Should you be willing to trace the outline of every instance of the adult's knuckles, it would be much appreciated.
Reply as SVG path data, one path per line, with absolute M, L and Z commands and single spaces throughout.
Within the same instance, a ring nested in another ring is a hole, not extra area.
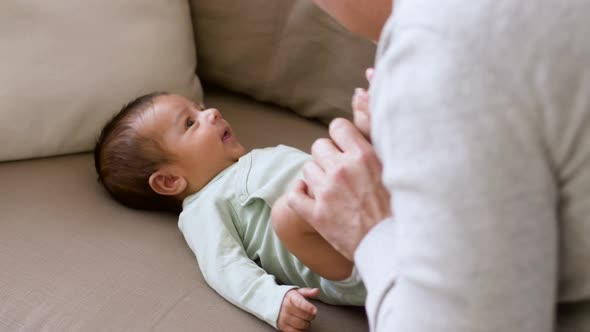
M 325 217 L 329 213 L 331 204 L 335 199 L 337 195 L 336 196 L 337 189 L 331 189 L 329 190 L 323 190 L 320 194 L 320 201 L 324 204 L 321 204 L 315 212 L 316 212 L 316 216 L 321 219 Z
M 365 165 L 373 165 L 377 167 L 378 167 L 379 163 L 379 162 L 374 151 L 369 149 L 361 149 L 356 153 L 354 158 L 357 162 L 362 164 Z
M 337 183 L 343 181 L 344 181 L 348 178 L 349 172 L 347 165 L 340 165 L 336 167 L 335 167 L 330 174 L 331 180 Z

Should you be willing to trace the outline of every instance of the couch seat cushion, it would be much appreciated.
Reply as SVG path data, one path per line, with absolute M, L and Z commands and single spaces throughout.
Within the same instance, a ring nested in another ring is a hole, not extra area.
M 0 163 L 0 267 L 0 331 L 225 331 L 273 331 L 270 326 L 227 302 L 207 286 L 199 271 L 196 260 L 177 227 L 175 215 L 130 210 L 114 203 L 97 183 L 91 154 L 69 156 L 18 162 Z M 325 126 L 302 119 L 290 112 L 220 91 L 213 91 L 206 97 L 206 102 L 219 108 L 234 127 L 238 136 L 250 148 L 282 143 L 308 149 L 314 138 L 326 134 Z M 368 327 L 363 309 L 318 304 L 319 314 L 312 328 L 317 331 L 365 331 Z

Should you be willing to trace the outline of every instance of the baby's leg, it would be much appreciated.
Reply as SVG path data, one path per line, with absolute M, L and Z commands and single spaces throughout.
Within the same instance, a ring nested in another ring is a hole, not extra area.
M 287 200 L 287 196 L 283 195 L 274 205 L 271 212 L 271 219 L 275 232 L 281 240 L 284 246 L 312 271 L 327 279 L 334 280 L 342 280 L 347 278 L 352 274 L 353 263 L 345 258 L 335 249 L 303 219 L 288 206 Z

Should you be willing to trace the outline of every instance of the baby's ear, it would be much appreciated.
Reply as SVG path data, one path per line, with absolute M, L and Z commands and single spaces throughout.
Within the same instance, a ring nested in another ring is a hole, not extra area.
M 149 178 L 149 184 L 152 189 L 157 193 L 163 195 L 169 196 L 173 196 L 177 195 L 181 193 L 185 190 L 187 186 L 187 182 L 185 178 L 179 175 L 175 174 L 169 170 L 165 169 L 161 169 L 151 174 Z

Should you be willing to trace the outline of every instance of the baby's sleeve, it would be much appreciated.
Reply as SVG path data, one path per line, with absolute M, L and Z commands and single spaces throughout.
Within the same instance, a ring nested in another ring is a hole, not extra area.
M 252 167 L 248 175 L 246 188 L 248 197 L 258 198 L 262 198 L 268 205 L 272 207 L 279 197 L 286 193 L 296 180 L 303 178 L 302 170 L 305 163 L 312 159 L 310 155 L 295 148 L 281 145 L 276 147 L 257 150 L 252 153 Z
M 214 199 L 208 204 L 199 204 L 199 207 L 190 207 L 181 214 L 179 226 L 189 246 L 195 255 L 204 278 L 213 289 L 231 303 L 263 320 L 277 329 L 277 321 L 281 305 L 286 292 L 296 287 L 277 284 L 274 276 L 268 274 L 247 256 L 232 221 L 232 206 L 223 199 Z

